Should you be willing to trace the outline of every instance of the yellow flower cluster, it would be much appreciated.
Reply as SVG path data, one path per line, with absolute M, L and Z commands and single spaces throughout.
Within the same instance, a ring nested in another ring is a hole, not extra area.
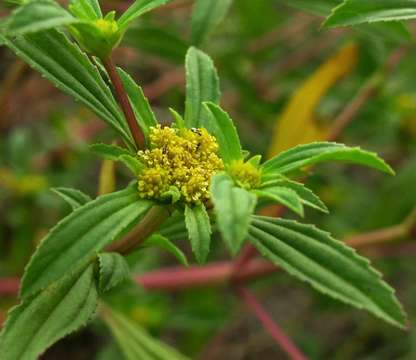
M 138 186 L 141 197 L 161 200 L 163 194 L 175 187 L 179 192 L 183 201 L 190 203 L 209 200 L 209 188 L 211 177 L 217 172 L 224 168 L 223 162 L 218 155 L 218 145 L 216 139 L 203 128 L 199 129 L 178 129 L 158 126 L 152 127 L 150 133 L 150 146 L 148 150 L 139 151 L 138 155 L 145 168 L 138 178 Z
M 229 172 L 235 180 L 241 186 L 247 189 L 252 189 L 260 186 L 261 182 L 261 175 L 259 170 L 249 162 L 245 162 L 242 160 L 240 161 L 236 161 L 231 164 L 229 168 Z

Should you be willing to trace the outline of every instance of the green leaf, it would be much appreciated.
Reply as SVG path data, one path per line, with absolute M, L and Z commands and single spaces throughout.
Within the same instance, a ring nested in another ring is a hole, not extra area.
M 134 184 L 124 190 L 110 194 L 101 196 L 74 211 L 56 225 L 42 241 L 26 268 L 22 283 L 21 296 L 25 298 L 36 293 L 62 277 L 71 269 L 76 269 L 88 263 L 102 248 L 116 239 L 151 208 L 153 202 L 141 200 Z
M 303 204 L 325 213 L 329 213 L 328 209 L 318 196 L 311 190 L 302 184 L 301 183 L 286 179 L 279 180 L 273 181 L 269 185 L 265 185 L 265 187 L 272 186 L 270 185 L 277 186 L 281 186 L 289 188 L 295 191 L 300 197 Z
M 382 38 L 385 41 L 389 40 L 400 43 L 404 42 L 408 42 L 412 40 L 411 34 L 407 25 L 402 22 L 396 21 L 385 23 L 381 23 L 363 24 L 357 27 L 356 30 L 369 35 L 375 35 Z M 327 0 L 318 0 L 314 1 L 306 0 L 283 0 L 288 6 L 292 6 L 301 10 L 306 11 L 318 16 L 326 17 L 330 14 L 333 7 L 339 4 L 339 1 Z
M 177 111 L 172 108 L 169 108 L 169 110 L 174 120 L 173 125 L 175 127 L 179 129 L 184 129 L 185 127 L 185 122 L 183 118 Z
M 183 240 L 188 237 L 188 233 L 185 222 L 184 214 L 179 211 L 175 211 L 162 225 L 158 232 L 163 236 L 173 241 L 178 240 Z
M 196 0 L 192 10 L 191 25 L 191 40 L 193 45 L 198 46 L 207 39 L 209 35 L 225 17 L 231 5 L 233 0 Z
M 130 23 L 142 15 L 152 10 L 165 4 L 171 0 L 136 0 L 122 15 L 118 20 L 118 24 L 122 32 L 126 30 Z
M 17 55 L 61 90 L 70 95 L 88 107 L 122 136 L 126 143 L 134 150 L 135 147 L 126 122 L 121 111 L 110 90 L 101 77 L 97 69 L 85 54 L 63 34 L 55 30 L 48 30 L 37 33 L 13 38 L 0 36 L 8 47 L 12 49 Z
M 93 264 L 81 270 L 66 276 L 55 283 L 50 285 L 35 297 L 24 299 L 22 303 L 11 310 L 3 330 L 0 335 L 0 351 L 2 360 L 36 360 L 48 348 L 58 340 L 84 326 L 90 319 L 95 311 L 97 304 L 97 293 L 94 279 Z
M 102 12 L 98 0 L 71 0 L 68 6 L 69 10 L 76 16 L 81 19 L 86 20 L 96 20 L 102 18 Z
M 149 131 L 150 133 L 150 127 L 155 127 L 158 123 L 156 118 L 151 108 L 149 103 L 144 94 L 140 86 L 138 86 L 135 82 L 123 69 L 117 68 L 117 70 L 128 95 L 139 125 L 143 132 L 147 141 L 148 141 Z
M 165 237 L 160 234 L 155 234 L 146 239 L 145 242 L 141 245 L 144 247 L 158 247 L 165 250 L 173 255 L 182 265 L 187 266 L 188 266 L 188 262 L 186 257 L 185 255 L 180 248 L 179 248 L 167 238 Z
M 357 147 L 351 148 L 342 144 L 326 142 L 317 142 L 304 145 L 300 145 L 283 152 L 264 163 L 262 167 L 263 182 L 271 180 L 280 174 L 284 174 L 301 169 L 307 166 L 326 161 L 334 160 L 357 164 L 376 169 L 389 174 L 394 174 L 394 170 L 374 153 L 362 150 Z
M 144 168 L 144 165 L 140 162 L 138 158 L 129 154 L 127 155 L 120 155 L 119 159 L 132 173 L 132 174 L 136 176 L 140 173 L 141 173 Z
M 192 206 L 193 207 L 187 206 L 185 208 L 185 223 L 188 231 L 189 239 L 191 243 L 192 250 L 196 258 L 199 263 L 204 263 L 209 253 L 211 240 L 211 226 L 209 217 L 205 207 L 202 203 Z
M 224 240 L 233 255 L 237 254 L 243 243 L 246 238 L 252 215 L 254 211 L 256 203 L 256 196 L 253 194 L 241 188 L 235 186 L 233 181 L 230 176 L 224 173 L 221 173 L 214 176 L 211 181 L 211 186 L 210 190 L 219 229 Z
M 243 156 L 240 142 L 237 131 L 229 115 L 216 104 L 209 102 L 204 102 L 203 104 L 208 115 L 202 122 L 202 124 L 211 134 L 215 136 L 218 142 L 220 155 L 225 164 L 229 164 L 233 161 L 237 161 L 243 159 Z
M 141 24 L 140 27 L 134 26 L 128 29 L 128 30 L 124 37 L 125 44 L 142 52 L 158 56 L 168 60 L 174 63 L 182 64 L 189 46 L 189 44 L 182 39 L 178 37 L 172 29 L 162 29 L 158 27 Z
M 188 51 L 185 59 L 186 73 L 186 93 L 185 116 L 185 123 L 188 128 L 199 127 L 204 123 L 204 119 L 207 115 L 202 107 L 202 103 L 208 101 L 218 104 L 220 98 L 219 79 L 214 64 L 209 56 L 192 46 Z
M 53 29 L 57 27 L 63 26 L 79 22 L 79 20 L 71 15 L 71 14 L 54 1 L 48 0 L 38 0 L 36 1 L 28 2 L 16 9 L 9 18 L 6 29 L 6 33 L 9 35 L 22 35 L 37 32 L 48 29 Z
M 51 190 L 58 195 L 69 204 L 72 208 L 74 210 L 83 205 L 91 201 L 91 197 L 84 193 L 79 190 L 74 189 L 70 188 L 60 187 L 58 188 L 52 188 Z
M 101 293 L 107 292 L 124 281 L 130 277 L 130 271 L 129 266 L 127 262 L 123 256 L 117 253 L 98 253 L 99 275 L 98 286 Z
M 381 21 L 386 21 L 407 20 L 416 18 L 416 0 L 373 0 L 369 1 L 357 0 L 346 0 L 341 4 L 333 9 L 332 13 L 326 20 L 324 24 L 329 27 L 355 25 L 365 23 L 369 23 Z
M 249 232 L 250 240 L 260 253 L 275 264 L 280 266 L 292 275 L 303 281 L 310 283 L 314 288 L 334 298 L 361 309 L 365 309 L 388 322 L 399 327 L 404 327 L 405 317 L 400 305 L 394 295 L 394 291 L 382 280 L 380 274 L 371 267 L 368 260 L 356 254 L 354 250 L 342 243 L 332 238 L 329 234 L 310 225 L 306 225 L 287 220 L 254 216 Z
M 258 197 L 262 198 L 266 198 L 279 203 L 292 210 L 299 215 L 303 217 L 304 215 L 304 211 L 302 201 L 298 194 L 293 190 L 289 188 L 281 186 L 272 186 L 268 187 L 265 187 L 258 190 L 253 191 Z
M 126 359 L 127 360 L 190 360 L 179 353 L 168 345 L 158 341 L 150 336 L 139 324 L 134 322 L 126 317 L 107 306 L 103 306 L 101 314 L 102 318 L 109 327 Z
M 109 160 L 118 161 L 121 156 L 124 155 L 132 155 L 132 152 L 124 148 L 114 145 L 107 144 L 103 143 L 98 143 L 96 144 L 91 144 L 88 146 L 90 151 L 91 151 L 95 154 L 105 159 Z

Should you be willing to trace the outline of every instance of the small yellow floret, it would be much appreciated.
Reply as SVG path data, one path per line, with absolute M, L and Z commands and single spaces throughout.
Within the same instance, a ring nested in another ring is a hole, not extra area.
M 150 149 L 138 152 L 139 158 L 146 168 L 138 178 L 139 191 L 142 197 L 160 200 L 164 192 L 168 191 L 171 186 L 177 187 L 181 195 L 181 200 L 190 203 L 209 200 L 209 188 L 211 177 L 217 172 L 224 168 L 223 162 L 218 155 L 218 144 L 215 138 L 204 129 L 176 129 L 159 125 L 150 129 Z
M 101 31 L 103 35 L 108 36 L 110 36 L 118 32 L 119 28 L 117 22 L 113 20 L 99 19 L 94 21 L 94 23 L 97 28 Z
M 237 183 L 238 183 L 243 187 L 247 189 L 252 189 L 260 186 L 261 182 L 261 174 L 258 168 L 248 162 L 244 162 L 242 159 L 241 161 L 237 161 L 233 162 L 230 166 L 229 171 Z

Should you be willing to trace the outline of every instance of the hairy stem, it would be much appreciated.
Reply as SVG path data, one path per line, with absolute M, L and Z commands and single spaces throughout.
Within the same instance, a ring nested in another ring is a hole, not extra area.
M 237 286 L 236 291 L 238 295 L 245 303 L 248 309 L 250 309 L 256 316 L 261 323 L 263 327 L 272 337 L 276 342 L 286 353 L 292 360 L 307 360 L 307 358 L 296 346 L 291 340 L 276 323 L 258 301 L 254 295 L 246 288 L 242 286 Z
M 145 147 L 145 141 L 143 133 L 140 128 L 129 100 L 126 92 L 124 88 L 121 80 L 119 76 L 115 65 L 111 57 L 102 60 L 103 64 L 114 87 L 115 94 L 121 108 L 124 114 L 128 124 L 131 133 L 138 148 L 141 149 Z

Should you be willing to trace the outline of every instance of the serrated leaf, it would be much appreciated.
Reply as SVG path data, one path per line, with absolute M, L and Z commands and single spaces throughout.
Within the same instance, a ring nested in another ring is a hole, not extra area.
M 68 6 L 69 10 L 76 16 L 81 19 L 88 20 L 96 20 L 102 18 L 102 12 L 98 0 L 71 0 Z
M 119 159 L 135 176 L 137 175 L 144 169 L 144 165 L 135 157 L 131 155 L 120 155 Z
M 209 102 L 204 102 L 203 104 L 208 115 L 203 119 L 201 123 L 218 141 L 220 154 L 225 164 L 230 164 L 231 162 L 243 159 L 243 156 L 240 142 L 237 131 L 229 115 L 216 104 Z
M 262 184 L 261 191 L 262 187 L 277 186 L 281 186 L 289 188 L 295 191 L 301 198 L 301 202 L 305 205 L 316 209 L 325 213 L 328 213 L 328 210 L 326 206 L 315 193 L 304 185 L 298 182 L 297 182 L 284 178 L 280 179 L 274 180 L 268 183 Z
M 299 215 L 303 217 L 304 215 L 304 211 L 302 201 L 298 194 L 296 192 L 289 188 L 281 186 L 271 186 L 252 191 L 260 198 L 266 198 L 276 202 L 290 209 Z
M 132 21 L 133 21 L 142 15 L 152 10 L 165 4 L 171 0 L 136 0 L 121 16 L 118 20 L 118 24 L 121 31 L 125 31 Z
M 326 20 L 324 24 L 329 27 L 340 26 L 355 25 L 365 23 L 369 23 L 381 21 L 391 21 L 415 19 L 416 17 L 416 0 L 373 0 L 369 1 L 355 0 L 346 0 L 341 4 L 333 9 L 332 13 Z
M 221 173 L 214 176 L 211 181 L 210 193 L 214 206 L 218 227 L 225 242 L 233 255 L 237 254 L 243 243 L 246 238 L 252 215 L 254 211 L 257 199 L 255 195 L 241 188 L 235 186 L 233 181 L 230 176 L 224 173 Z
M 121 156 L 124 155 L 130 155 L 133 153 L 126 149 L 119 147 L 119 146 L 101 143 L 96 143 L 98 144 L 92 144 L 88 146 L 90 151 L 91 151 L 95 154 L 105 159 L 116 161 L 118 161 Z
M 133 175 L 137 175 L 143 169 L 143 165 L 136 156 L 133 156 L 133 153 L 128 150 L 115 145 L 111 145 L 102 143 L 95 144 L 89 145 L 89 149 L 94 153 L 103 158 L 107 160 L 118 161 L 122 162 L 133 174 Z
M 165 237 L 160 234 L 154 234 L 143 242 L 142 246 L 145 247 L 151 247 L 153 246 L 158 247 L 172 254 L 182 265 L 187 266 L 188 266 L 188 262 L 186 257 L 185 255 L 180 248 L 179 248 L 167 238 Z
M 117 253 L 99 253 L 98 256 L 99 273 L 98 286 L 101 293 L 107 292 L 122 282 L 130 277 L 130 271 L 129 266 L 127 262 L 123 256 Z
M 91 201 L 91 197 L 88 195 L 78 190 L 70 188 L 60 187 L 58 188 L 52 188 L 51 190 L 58 195 L 69 204 L 72 208 L 74 210 L 83 205 L 84 205 L 90 201 Z
M 153 112 L 147 99 L 144 95 L 143 90 L 135 82 L 123 69 L 117 68 L 117 70 L 128 95 L 139 125 L 144 134 L 147 141 L 149 135 L 150 127 L 155 127 L 158 123 L 156 118 Z
M 8 35 L 14 36 L 27 34 L 49 29 L 54 29 L 58 27 L 75 23 L 81 21 L 74 17 L 67 11 L 54 1 L 48 0 L 38 0 L 36 1 L 28 2 L 17 8 L 8 19 L 7 25 L 5 30 Z
M 109 327 L 115 338 L 119 347 L 127 360 L 136 360 L 140 359 L 147 360 L 190 360 L 179 353 L 168 345 L 158 341 L 150 336 L 140 325 L 134 322 L 123 315 L 105 305 L 102 311 L 102 318 Z
M 26 268 L 22 284 L 21 295 L 24 299 L 38 292 L 65 275 L 69 269 L 75 269 L 88 263 L 102 248 L 116 239 L 130 226 L 146 213 L 152 207 L 152 202 L 140 199 L 139 195 L 134 185 L 124 190 L 102 196 L 78 208 L 56 225 L 42 241 Z
M 66 276 L 55 283 L 50 285 L 36 296 L 26 299 L 19 305 L 11 310 L 4 328 L 0 335 L 0 351 L 2 360 L 36 360 L 48 348 L 58 340 L 82 327 L 88 322 L 95 311 L 97 304 L 97 294 L 92 264 L 84 269 Z
M 380 274 L 371 267 L 368 260 L 358 255 L 355 251 L 344 244 L 334 239 L 327 233 L 312 226 L 298 223 L 294 221 L 254 216 L 249 231 L 250 240 L 260 253 L 275 264 L 280 266 L 292 275 L 311 284 L 316 289 L 334 298 L 361 309 L 365 309 L 388 322 L 399 327 L 404 327 L 405 321 L 405 316 L 399 303 L 395 297 L 393 291 L 381 278 Z
M 211 226 L 209 217 L 205 207 L 202 203 L 191 207 L 189 206 L 185 206 L 185 222 L 191 244 L 192 250 L 196 258 L 199 263 L 204 263 L 209 253 L 211 240 Z
M 209 101 L 218 104 L 220 99 L 219 78 L 213 62 L 210 57 L 193 46 L 188 51 L 185 59 L 186 75 L 186 92 L 185 115 L 185 123 L 188 128 L 197 127 L 204 123 L 204 117 L 208 115 L 204 112 L 202 103 Z
M 185 127 L 185 122 L 183 118 L 177 111 L 172 108 L 169 108 L 169 110 L 174 120 L 173 125 L 175 127 L 179 129 L 184 129 Z
M 184 214 L 179 211 L 175 211 L 163 224 L 160 228 L 158 232 L 163 236 L 173 241 L 178 240 L 183 240 L 187 238 L 188 234 L 185 222 Z
M 262 176 L 263 182 L 273 179 L 280 174 L 285 174 L 308 166 L 327 161 L 340 161 L 370 167 L 389 174 L 394 174 L 394 170 L 374 153 L 363 150 L 357 147 L 348 147 L 342 144 L 327 142 L 316 142 L 297 146 L 281 153 L 264 163 L 262 167 Z
M 196 0 L 193 7 L 191 21 L 191 41 L 193 45 L 198 46 L 207 39 L 209 35 L 225 17 L 231 5 L 233 0 Z
M 357 31 L 366 33 L 366 34 L 379 36 L 381 38 L 385 41 L 391 40 L 395 42 L 408 42 L 412 40 L 412 36 L 407 25 L 400 21 L 390 21 L 392 22 L 363 24 L 355 28 Z M 288 5 L 311 13 L 318 16 L 326 17 L 330 14 L 333 7 L 339 5 L 339 1 L 327 0 L 317 0 L 313 1 L 307 0 L 280 0 Z
M 89 108 L 116 131 L 133 150 L 135 147 L 126 122 L 121 111 L 110 90 L 101 77 L 97 69 L 83 52 L 63 34 L 55 30 L 49 30 L 12 38 L 0 35 L 5 44 L 33 68 L 40 73 L 62 91 L 72 96 Z

